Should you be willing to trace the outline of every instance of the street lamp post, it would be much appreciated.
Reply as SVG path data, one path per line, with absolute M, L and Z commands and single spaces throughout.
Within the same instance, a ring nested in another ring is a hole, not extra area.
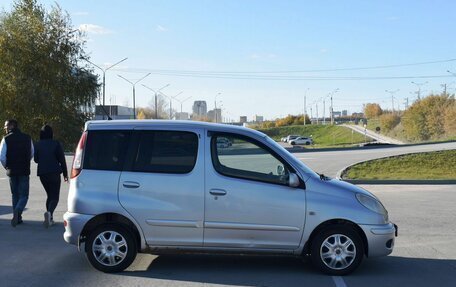
M 105 76 L 107 71 L 115 66 L 116 66 L 121 63 L 128 59 L 129 58 L 125 58 L 108 67 L 103 69 L 103 68 L 99 66 L 87 59 L 84 60 L 88 62 L 91 64 L 102 71 L 103 75 L 102 90 L 103 88 L 102 96 L 102 100 L 103 108 L 105 105 Z M 103 114 L 103 118 L 104 120 L 104 116 Z
M 393 91 L 389 90 L 386 90 L 384 91 L 390 94 L 391 94 L 392 106 L 392 112 L 394 115 L 394 97 L 395 99 L 394 95 L 399 91 L 401 90 L 398 89 Z
M 303 118 L 303 125 L 306 126 L 306 111 L 307 113 L 306 108 L 306 98 L 307 90 L 308 92 L 310 88 L 307 88 L 304 93 L 304 103 Z
M 221 93 L 220 92 L 216 94 L 215 97 L 214 101 L 215 105 L 214 111 L 215 115 L 215 123 L 219 122 L 218 121 L 217 112 L 217 95 L 218 97 Z
M 180 104 L 180 111 L 182 114 L 182 106 L 185 101 L 189 100 L 192 96 L 190 96 L 184 99 L 185 100 L 180 100 L 176 98 L 176 99 Z
M 143 80 L 144 79 L 152 73 L 149 73 L 147 74 L 135 82 L 134 83 L 124 77 L 120 75 L 118 75 L 118 76 L 126 81 L 132 85 L 133 97 L 133 119 L 136 119 L 136 114 L 135 97 L 135 88 L 136 84 Z
M 156 91 L 153 89 L 143 84 L 142 85 L 142 86 L 154 92 L 155 108 L 155 119 L 158 119 L 158 103 L 157 98 L 158 92 L 159 94 L 161 90 L 169 86 L 171 84 L 167 84 Z
M 422 83 L 417 83 L 412 81 L 411 83 L 416 85 L 418 88 L 417 94 L 418 96 L 418 100 L 422 97 L 420 97 L 421 95 L 421 86 L 422 86 L 428 83 L 427 81 Z

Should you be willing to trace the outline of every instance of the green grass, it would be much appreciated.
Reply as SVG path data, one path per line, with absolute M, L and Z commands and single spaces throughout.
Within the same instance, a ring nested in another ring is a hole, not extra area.
M 410 154 L 391 157 L 369 161 L 351 166 L 343 177 L 345 179 L 382 180 L 390 179 L 422 180 L 451 179 L 456 179 L 456 150 L 449 150 L 445 151 L 441 151 Z
M 304 126 L 289 126 L 265 129 L 261 129 L 259 130 L 279 142 L 282 137 L 289 135 L 299 135 L 307 137 L 312 136 L 314 143 L 313 147 L 332 147 L 349 146 L 353 144 L 362 143 L 365 141 L 364 136 L 356 132 L 352 133 L 351 129 L 345 127 L 334 125 L 308 125 Z

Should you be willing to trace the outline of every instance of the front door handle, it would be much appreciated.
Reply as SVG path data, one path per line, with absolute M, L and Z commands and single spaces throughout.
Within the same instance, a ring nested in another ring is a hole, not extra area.
M 123 181 L 123 186 L 127 188 L 139 188 L 140 186 L 141 185 L 137 182 L 129 181 L 125 181 L 124 183 Z
M 224 190 L 220 189 L 212 189 L 208 192 L 212 195 L 217 196 L 223 196 L 227 194 L 228 193 Z

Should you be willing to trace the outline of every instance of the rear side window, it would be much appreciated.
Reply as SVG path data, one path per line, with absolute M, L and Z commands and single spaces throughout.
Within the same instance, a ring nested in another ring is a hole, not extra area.
M 196 163 L 198 146 L 198 137 L 195 133 L 179 131 L 143 131 L 140 138 L 138 152 L 133 166 L 133 170 L 139 172 L 170 173 L 178 173 L 176 174 L 188 173 L 192 171 Z
M 118 171 L 122 170 L 124 160 L 127 150 L 131 133 L 130 131 L 102 130 L 104 131 L 89 131 L 85 149 L 83 169 L 103 170 Z

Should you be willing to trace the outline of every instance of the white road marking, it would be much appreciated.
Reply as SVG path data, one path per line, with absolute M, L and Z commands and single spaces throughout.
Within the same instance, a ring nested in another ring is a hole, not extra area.
M 344 281 L 342 277 L 340 276 L 332 276 L 332 278 L 336 286 L 337 287 L 347 287 L 347 286 Z
M 7 178 L 0 178 L 0 180 L 7 180 Z

